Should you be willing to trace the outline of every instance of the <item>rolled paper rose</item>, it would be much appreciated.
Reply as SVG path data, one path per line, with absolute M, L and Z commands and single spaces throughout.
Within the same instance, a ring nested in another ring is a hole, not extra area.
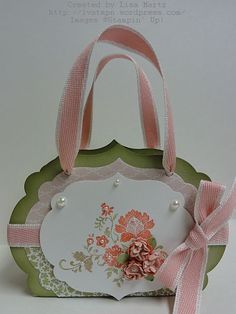
M 141 262 L 147 259 L 148 256 L 153 253 L 153 248 L 149 245 L 147 241 L 141 238 L 138 238 L 131 243 L 128 249 L 128 253 L 131 259 L 133 258 Z
M 127 279 L 131 280 L 135 280 L 140 279 L 144 277 L 144 271 L 143 273 L 142 263 L 140 263 L 134 260 L 130 260 L 128 264 L 123 267 L 124 277 Z
M 167 254 L 167 253 L 162 250 L 159 250 L 152 253 L 152 254 L 147 257 L 147 258 L 143 263 L 143 270 L 146 276 L 147 275 L 155 275 L 160 267 L 164 262 L 168 255 Z

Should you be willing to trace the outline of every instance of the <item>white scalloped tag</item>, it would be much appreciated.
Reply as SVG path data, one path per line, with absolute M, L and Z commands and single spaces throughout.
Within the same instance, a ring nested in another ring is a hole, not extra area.
M 63 193 L 58 194 L 53 197 L 51 203 L 52 209 L 45 217 L 41 226 L 40 241 L 43 252 L 46 258 L 54 267 L 54 274 L 56 278 L 67 283 L 71 287 L 79 291 L 102 293 L 111 295 L 118 299 L 135 292 L 146 292 L 161 289 L 161 285 L 155 278 L 158 269 L 170 252 L 182 243 L 193 226 L 193 221 L 191 216 L 183 206 L 184 199 L 182 194 L 174 191 L 165 183 L 153 180 L 135 180 L 127 178 L 118 173 L 116 175 L 104 180 L 74 182 L 67 186 Z M 143 245 L 138 253 L 135 245 Z M 154 263 L 151 257 L 155 256 Z

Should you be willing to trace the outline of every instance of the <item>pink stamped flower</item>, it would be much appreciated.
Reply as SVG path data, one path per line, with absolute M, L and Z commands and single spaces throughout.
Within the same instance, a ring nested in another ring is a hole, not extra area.
M 102 216 L 105 216 L 106 217 L 112 214 L 113 212 L 114 207 L 111 207 L 105 203 L 103 203 L 102 205 L 101 203 L 102 212 Z
M 130 260 L 128 264 L 123 267 L 123 271 L 124 275 L 125 278 L 131 280 L 135 280 L 143 278 L 144 276 L 145 275 L 143 270 L 142 263 L 139 262 L 134 260 Z
M 117 262 L 117 257 L 122 253 L 122 249 L 117 245 L 113 245 L 111 248 L 107 248 L 104 255 L 103 254 L 103 258 L 105 262 L 108 266 L 113 266 L 119 268 L 123 265 Z
M 146 212 L 142 213 L 134 209 L 133 209 L 127 213 L 123 216 L 120 216 L 119 221 L 118 219 L 118 224 L 116 224 L 115 229 L 116 232 L 121 234 L 121 239 L 120 237 L 121 242 L 127 242 L 131 240 L 139 237 L 145 239 L 149 239 L 151 236 L 150 228 L 151 230 L 154 226 L 155 224 L 152 218 L 151 220 L 149 216 Z
M 133 258 L 140 262 L 146 260 L 151 253 L 153 252 L 153 248 L 149 245 L 147 241 L 141 238 L 138 238 L 131 243 L 128 249 L 128 253 L 131 259 L 133 259 Z
M 167 253 L 162 250 L 159 250 L 152 253 L 152 254 L 147 257 L 147 258 L 143 263 L 143 270 L 146 276 L 147 275 L 154 275 L 156 274 L 158 270 L 164 262 L 168 255 L 167 254 Z
M 107 243 L 109 242 L 108 238 L 104 235 L 100 236 L 97 236 L 96 239 L 96 244 L 97 246 L 106 247 Z
M 89 235 L 87 239 L 87 245 L 89 246 L 93 244 L 94 243 L 94 239 L 92 235 Z

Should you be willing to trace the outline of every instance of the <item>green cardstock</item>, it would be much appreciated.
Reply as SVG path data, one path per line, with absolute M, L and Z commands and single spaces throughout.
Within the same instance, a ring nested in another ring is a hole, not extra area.
M 155 168 L 162 169 L 162 151 L 153 149 L 132 149 L 123 146 L 114 141 L 105 147 L 93 150 L 81 150 L 76 159 L 76 167 L 100 167 L 110 164 L 119 158 L 123 160 L 126 163 L 134 167 L 145 168 Z M 26 194 L 18 203 L 14 209 L 10 219 L 10 224 L 24 224 L 27 216 L 31 208 L 38 200 L 38 189 L 44 182 L 53 180 L 54 177 L 59 174 L 62 170 L 59 162 L 59 158 L 56 158 L 43 167 L 40 171 L 32 174 L 28 177 L 25 183 L 25 190 Z M 40 285 L 38 271 L 33 267 L 26 254 L 26 249 L 22 248 L 11 248 L 11 251 L 14 258 L 19 267 L 28 275 L 28 285 L 33 295 L 40 296 L 56 296 L 54 292 L 47 290 Z M 178 158 L 177 157 L 176 172 L 184 181 L 193 185 L 194 185 L 197 189 L 201 180 L 211 180 L 208 176 L 195 170 L 190 164 L 182 159 Z M 225 246 L 221 245 L 216 246 L 209 246 L 209 251 L 207 267 L 204 284 L 204 289 L 206 286 L 208 281 L 208 277 L 207 273 L 211 271 L 220 261 L 225 251 Z M 158 295 L 165 295 L 165 292 L 161 291 Z M 87 296 L 91 296 L 91 294 L 87 294 Z

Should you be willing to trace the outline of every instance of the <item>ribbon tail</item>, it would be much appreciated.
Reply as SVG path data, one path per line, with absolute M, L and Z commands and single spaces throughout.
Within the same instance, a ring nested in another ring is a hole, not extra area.
M 206 247 L 200 249 L 192 252 L 191 258 L 185 268 L 177 287 L 175 304 L 173 314 L 195 314 L 199 313 L 201 296 L 202 292 L 204 278 L 207 261 L 208 252 Z
M 173 291 L 175 291 L 177 285 L 181 277 L 185 267 L 187 264 L 190 258 L 190 253 L 185 244 L 182 244 L 173 251 L 168 257 L 162 265 L 158 271 L 157 278 L 160 281 L 167 287 Z

